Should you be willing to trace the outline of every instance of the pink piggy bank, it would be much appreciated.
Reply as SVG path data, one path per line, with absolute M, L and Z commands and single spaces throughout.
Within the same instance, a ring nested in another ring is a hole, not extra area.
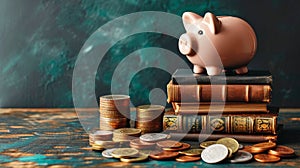
M 193 71 L 195 73 L 203 73 L 206 68 L 206 70 L 208 75 L 217 75 L 226 69 L 235 69 L 237 74 L 244 74 L 248 72 L 247 66 L 255 54 L 257 46 L 256 34 L 249 24 L 240 18 L 228 16 L 216 16 L 209 12 L 203 17 L 191 12 L 185 12 L 182 17 L 184 26 L 187 32 L 179 37 L 179 50 L 182 54 L 186 55 L 190 62 L 194 64 Z

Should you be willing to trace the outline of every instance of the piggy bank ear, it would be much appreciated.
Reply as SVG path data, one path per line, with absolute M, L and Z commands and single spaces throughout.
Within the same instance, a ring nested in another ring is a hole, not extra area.
M 203 18 L 199 15 L 195 13 L 191 12 L 184 12 L 182 16 L 183 23 L 186 30 L 187 30 L 189 26 L 187 26 L 193 24 L 198 20 Z
M 209 12 L 207 13 L 206 13 L 202 22 L 207 25 L 209 29 L 212 32 L 210 33 L 216 34 L 220 31 L 221 27 L 221 25 L 222 25 L 220 20 L 213 14 Z

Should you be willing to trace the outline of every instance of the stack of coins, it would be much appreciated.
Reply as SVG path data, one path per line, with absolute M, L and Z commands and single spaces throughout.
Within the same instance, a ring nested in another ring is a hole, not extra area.
M 100 111 L 99 109 L 100 115 L 100 129 L 103 130 L 114 130 L 114 129 L 127 127 L 129 126 L 130 110 L 130 105 L 129 107 L 130 101 L 130 97 L 126 95 L 108 95 L 104 96 L 101 96 L 100 99 Z
M 95 141 L 110 141 L 112 140 L 113 132 L 111 131 L 95 130 L 93 130 L 89 135 L 89 144 L 92 145 L 93 145 Z
M 135 139 L 141 135 L 141 131 L 140 129 L 132 128 L 119 128 L 121 129 L 117 129 L 113 131 L 113 141 L 118 142 L 129 142 L 134 139 Z
M 138 106 L 136 109 L 136 124 L 135 122 L 136 128 L 137 128 L 142 130 L 142 134 L 147 133 L 161 132 L 163 127 L 162 124 L 164 122 L 162 122 L 164 111 L 164 106 L 158 105 L 141 105 L 143 106 Z

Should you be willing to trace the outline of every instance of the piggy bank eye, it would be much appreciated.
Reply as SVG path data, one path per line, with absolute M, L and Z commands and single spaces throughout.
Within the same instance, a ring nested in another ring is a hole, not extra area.
M 201 30 L 199 30 L 198 33 L 199 35 L 203 35 L 203 31 Z

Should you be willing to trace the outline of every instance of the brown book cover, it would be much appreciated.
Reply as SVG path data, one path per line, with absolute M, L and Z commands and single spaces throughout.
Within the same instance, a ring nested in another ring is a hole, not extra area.
M 179 85 L 173 84 L 171 80 L 167 86 L 167 93 L 168 97 L 167 101 L 170 102 L 209 102 L 211 101 L 216 102 L 226 102 L 224 101 L 231 102 L 252 102 L 269 103 L 271 100 L 271 86 L 269 85 L 242 84 L 214 85 L 206 84 L 184 85 Z
M 267 103 L 249 103 L 229 102 L 222 102 L 224 103 L 216 102 L 199 102 L 189 103 L 183 102 L 185 103 L 179 102 L 172 102 L 172 105 L 174 110 L 176 114 L 200 114 L 227 113 L 231 113 L 231 114 L 235 113 L 239 114 L 244 113 L 268 113 L 270 112 L 268 108 Z M 271 111 L 273 113 L 277 113 L 276 109 Z
M 273 135 L 277 134 L 277 119 L 278 115 L 274 114 L 248 114 L 234 115 L 230 114 L 222 115 L 176 115 L 173 111 L 173 113 L 169 112 L 169 113 L 164 114 L 163 121 L 163 130 L 171 132 L 185 132 L 196 133 L 203 132 L 201 133 L 236 134 L 273 134 Z
M 278 135 L 255 135 L 237 134 L 209 134 L 190 133 L 186 134 L 187 133 L 170 133 L 171 139 L 193 141 L 198 141 L 202 139 L 205 140 L 212 140 L 214 141 L 220 139 L 220 138 L 229 137 L 233 138 L 240 142 L 253 143 L 263 142 L 267 141 L 271 141 L 276 142 L 278 137 Z

